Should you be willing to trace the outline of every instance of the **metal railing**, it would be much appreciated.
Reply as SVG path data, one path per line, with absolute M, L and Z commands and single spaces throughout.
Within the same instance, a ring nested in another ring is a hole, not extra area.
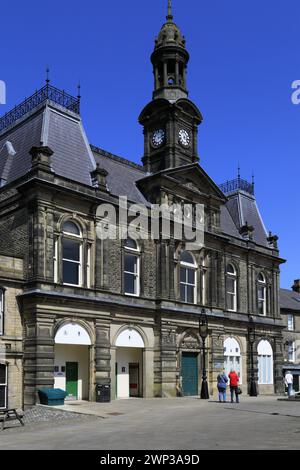
M 254 195 L 254 183 L 250 183 L 247 181 L 239 177 L 233 180 L 228 181 L 220 185 L 219 186 L 219 187 L 223 193 L 227 194 L 238 191 L 238 190 L 242 190 L 252 195 Z
M 44 87 L 37 91 L 30 97 L 25 99 L 25 100 L 10 111 L 0 118 L 0 132 L 13 124 L 19 119 L 38 106 L 44 102 L 50 100 L 71 111 L 77 114 L 81 113 L 80 112 L 80 95 L 76 98 L 65 92 L 60 90 L 53 86 L 47 83 Z

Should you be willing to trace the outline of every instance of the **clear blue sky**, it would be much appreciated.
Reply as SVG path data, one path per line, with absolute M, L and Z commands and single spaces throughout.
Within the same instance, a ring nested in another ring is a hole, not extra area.
M 217 183 L 236 177 L 238 162 L 240 162 L 242 176 L 248 179 L 255 173 L 257 199 L 266 227 L 280 236 L 281 256 L 289 261 L 282 268 L 281 287 L 290 287 L 294 278 L 300 278 L 299 219 L 299 189 L 300 105 L 296 106 L 291 103 L 291 83 L 300 78 L 300 0 L 173 0 L 174 18 L 187 38 L 187 47 L 191 55 L 188 73 L 189 96 L 199 107 L 205 117 L 199 133 L 201 165 Z M 50 67 L 51 83 L 74 94 L 79 79 L 82 85 L 82 115 L 90 143 L 139 163 L 143 150 L 143 136 L 137 118 L 142 108 L 151 98 L 153 85 L 150 55 L 154 46 L 154 39 L 165 19 L 167 0 L 114 0 L 109 2 L 102 0 L 52 0 L 49 4 L 35 0 L 19 1 L 2 2 L 0 13 L 1 17 L 0 40 L 1 47 L 0 78 L 7 83 L 7 106 L 0 106 L 0 115 L 44 84 L 46 65 Z

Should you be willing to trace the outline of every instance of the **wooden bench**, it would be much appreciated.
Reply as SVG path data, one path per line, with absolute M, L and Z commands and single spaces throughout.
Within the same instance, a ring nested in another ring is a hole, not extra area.
M 2 431 L 4 430 L 5 422 L 14 420 L 18 420 L 21 424 L 23 427 L 24 425 L 24 423 L 22 419 L 23 417 L 23 412 L 19 412 L 15 409 L 3 409 L 5 410 L 0 410 L 0 421 L 2 421 Z

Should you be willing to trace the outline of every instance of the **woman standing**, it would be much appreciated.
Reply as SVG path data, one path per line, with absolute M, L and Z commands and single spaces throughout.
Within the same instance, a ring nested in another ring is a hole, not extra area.
M 226 402 L 226 390 L 228 381 L 228 377 L 226 375 L 224 369 L 223 372 L 218 375 L 217 378 L 217 385 L 219 396 L 219 402 Z
M 236 398 L 236 403 L 239 403 L 238 386 L 239 378 L 235 371 L 232 368 L 229 375 L 230 385 L 231 399 L 231 403 L 235 402 L 234 401 L 234 393 Z

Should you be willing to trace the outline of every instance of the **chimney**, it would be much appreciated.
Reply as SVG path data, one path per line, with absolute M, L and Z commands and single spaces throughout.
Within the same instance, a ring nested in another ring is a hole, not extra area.
M 294 285 L 292 287 L 293 291 L 298 293 L 299 295 L 300 293 L 300 279 L 298 279 L 294 281 Z

